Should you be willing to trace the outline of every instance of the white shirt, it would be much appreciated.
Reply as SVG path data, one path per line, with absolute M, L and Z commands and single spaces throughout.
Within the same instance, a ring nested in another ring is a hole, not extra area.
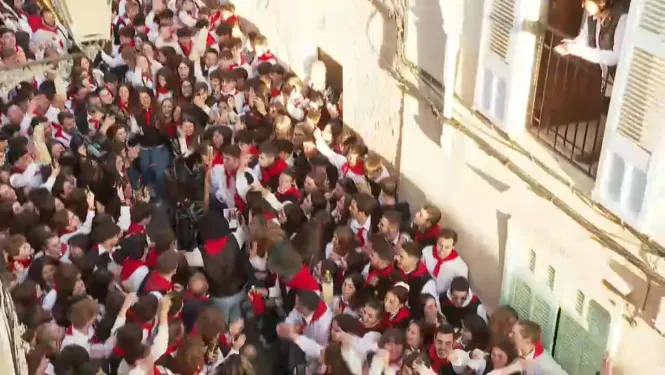
M 436 284 L 437 295 L 448 291 L 450 284 L 455 277 L 462 276 L 468 279 L 468 267 L 461 257 L 457 254 L 455 250 L 455 254 L 451 253 L 441 264 L 437 270 L 437 265 L 439 261 L 433 252 L 436 251 L 435 246 L 427 246 L 422 253 L 422 260 Z
M 295 308 L 290 312 L 285 321 L 289 324 L 296 326 L 301 326 L 304 322 L 306 323 L 303 329 L 302 335 L 325 347 L 329 342 L 330 327 L 333 316 L 331 310 L 326 306 L 326 311 L 318 317 L 315 317 L 315 312 L 304 318 Z M 325 304 L 322 300 L 321 302 L 325 307 Z

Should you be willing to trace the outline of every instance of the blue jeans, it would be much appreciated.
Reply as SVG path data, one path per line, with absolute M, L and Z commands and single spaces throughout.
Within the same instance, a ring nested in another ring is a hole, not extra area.
M 156 199 L 163 199 L 165 196 L 166 172 L 170 166 L 171 158 L 170 151 L 163 145 L 151 148 L 141 148 L 139 156 L 139 162 L 142 174 L 142 180 L 144 185 L 151 187 L 154 190 Z
M 227 297 L 213 297 L 212 300 L 215 305 L 221 310 L 228 323 L 235 322 L 243 317 L 242 312 L 241 306 L 245 299 L 247 293 L 244 288 L 241 291 L 234 295 Z

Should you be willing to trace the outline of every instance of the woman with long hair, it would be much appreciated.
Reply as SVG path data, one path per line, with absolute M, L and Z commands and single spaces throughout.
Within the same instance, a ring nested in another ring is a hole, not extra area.
M 158 126 L 155 107 L 156 104 L 151 91 L 144 87 L 137 88 L 138 99 L 138 103 L 132 111 L 131 126 L 132 132 L 138 135 L 141 150 L 139 156 L 140 169 L 141 169 L 143 182 L 154 190 L 154 196 L 160 199 L 164 197 L 165 193 L 166 172 L 170 164 L 171 156 L 166 144 L 166 140 Z
M 177 129 L 180 124 L 180 119 L 175 117 L 176 111 L 175 112 L 176 107 L 173 98 L 165 98 L 159 103 L 157 117 L 157 123 L 163 134 L 170 138 L 173 138 L 177 136 Z
M 156 98 L 157 98 L 158 102 L 162 102 L 163 100 L 168 98 L 172 99 L 174 97 L 178 87 L 177 80 L 169 69 L 164 66 L 157 71 L 156 76 L 156 85 L 154 89 Z

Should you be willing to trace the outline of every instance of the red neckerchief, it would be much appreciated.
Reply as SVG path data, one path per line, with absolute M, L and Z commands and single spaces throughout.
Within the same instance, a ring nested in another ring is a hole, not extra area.
M 71 336 L 73 335 L 74 331 L 73 325 L 69 325 L 66 330 L 66 335 Z M 93 334 L 93 337 L 90 337 L 89 340 L 88 340 L 90 344 L 98 344 L 99 342 L 99 341 Z
M 144 85 L 148 83 L 152 83 L 152 78 L 151 74 L 145 73 L 141 73 L 141 75 Z
M 58 124 L 54 122 L 52 122 L 51 125 L 54 130 L 55 130 L 54 134 L 54 138 L 67 139 L 68 137 L 69 136 L 65 135 L 64 129 Z
M 281 96 L 281 90 L 278 88 L 272 88 L 270 92 L 272 98 L 273 98 Z
M 284 198 L 288 196 L 292 196 L 296 198 L 296 199 L 300 199 L 301 195 L 300 191 L 294 186 L 283 192 L 276 191 L 275 196 L 280 202 L 283 198 Z
M 207 295 L 201 295 L 201 296 L 193 294 L 191 291 L 187 290 L 184 297 L 186 299 L 195 299 L 200 301 L 205 302 L 209 301 L 209 296 Z
M 236 175 L 237 171 L 230 171 L 226 169 L 225 168 L 226 185 L 227 189 L 230 189 L 232 185 L 231 184 L 231 178 L 235 178 L 235 173 Z
M 9 271 L 13 272 L 15 269 L 14 263 L 20 263 L 24 268 L 24 270 L 27 270 L 30 266 L 32 262 L 32 257 L 26 259 L 18 260 L 13 260 L 12 257 L 9 257 L 9 262 L 8 267 L 7 267 Z
M 192 51 L 193 47 L 193 42 L 191 39 L 185 44 L 184 44 L 179 41 L 178 40 L 178 44 L 183 52 L 183 53 L 185 56 L 189 56 Z
M 42 22 L 38 29 L 48 31 L 54 33 L 59 33 L 59 28 L 58 30 L 57 26 L 51 26 L 47 24 L 42 20 Z
M 417 268 L 413 271 L 407 274 L 403 270 L 399 269 L 404 279 L 408 281 L 409 280 L 415 279 L 419 278 L 428 274 L 428 271 L 425 265 L 422 261 L 419 261 Z
M 62 258 L 67 253 L 68 245 L 64 243 L 61 244 L 60 257 Z
M 343 314 L 347 306 L 347 303 L 343 300 L 344 299 L 340 297 L 339 302 L 339 309 Z
M 438 372 L 441 367 L 446 366 L 450 363 L 449 362 L 447 358 L 441 359 L 437 356 L 435 346 L 433 343 L 428 351 L 428 352 L 430 359 L 432 363 L 432 369 L 436 372 Z
M 369 281 L 370 280 L 375 277 L 381 279 L 379 278 L 388 277 L 394 270 L 394 266 L 395 265 L 391 264 L 390 265 L 380 270 L 376 270 L 371 267 L 370 265 L 370 267 L 365 284 L 366 288 L 370 286 Z
M 28 15 L 27 13 L 23 12 L 22 11 L 21 15 L 26 17 L 27 21 L 33 32 L 36 32 L 39 28 L 39 27 L 43 22 L 42 18 L 38 15 Z
M 154 109 L 151 104 L 150 109 L 144 110 L 144 116 L 146 124 L 146 125 L 151 126 L 152 124 L 153 113 Z
M 88 123 L 93 125 L 94 130 L 100 129 L 99 128 L 99 120 L 95 119 L 90 116 L 88 116 Z
M 146 293 L 154 291 L 162 292 L 167 293 L 173 291 L 173 282 L 168 280 L 162 276 L 159 272 L 152 272 L 149 277 L 146 283 L 145 288 Z
M 534 361 L 536 359 L 544 353 L 544 347 L 542 343 L 542 341 L 539 341 L 535 344 L 533 357 Z
M 193 135 L 186 135 L 185 138 L 186 147 L 189 149 L 190 147 L 191 141 L 193 137 Z
M 213 29 L 215 24 L 220 21 L 221 17 L 221 11 L 217 10 L 210 14 L 208 17 L 209 24 L 210 24 Z
M 312 325 L 320 319 L 326 312 L 328 308 L 327 307 L 326 303 L 324 301 L 320 300 L 318 305 L 313 314 L 308 324 L 306 320 L 303 316 L 301 326 L 301 333 L 307 327 Z
M 220 152 L 218 151 L 214 153 L 213 159 L 211 163 L 212 167 L 213 167 L 217 165 L 223 165 L 224 163 L 223 154 Z
M 122 359 L 123 358 L 125 354 L 123 350 L 118 346 L 116 345 L 113 349 L 112 353 L 113 357 L 120 359 Z
M 137 260 L 128 258 L 123 261 L 121 272 L 121 281 L 125 281 L 129 279 L 136 270 L 143 266 L 146 266 L 146 262 L 142 260 Z
M 359 176 L 364 176 L 364 161 L 360 158 L 353 167 L 347 162 L 342 166 L 341 170 L 342 174 L 344 177 L 348 176 L 349 172 Z
M 177 134 L 177 129 L 180 124 L 180 122 L 175 121 L 177 122 L 172 122 L 165 127 L 166 134 L 171 138 L 175 137 Z
M 245 212 L 247 207 L 245 206 L 247 206 L 246 202 L 242 199 L 236 191 L 234 198 L 235 208 L 240 212 Z
M 241 66 L 246 64 L 246 60 L 245 60 L 244 56 L 240 56 L 240 62 L 233 61 L 235 62 L 229 66 L 228 70 L 231 71 L 235 70 L 237 68 L 241 67 Z
M 420 231 L 416 230 L 416 232 L 414 236 L 414 240 L 417 242 L 421 242 L 424 240 L 429 240 L 436 239 L 438 236 L 440 232 L 440 226 L 437 224 L 435 224 L 426 231 L 427 232 L 421 233 Z
M 214 256 L 221 252 L 225 247 L 228 240 L 228 235 L 220 238 L 209 240 L 204 243 L 204 249 L 210 256 Z
M 209 47 L 217 44 L 217 40 L 216 39 L 212 34 L 212 32 L 209 32 L 207 36 L 206 42 L 206 46 Z
M 164 86 L 161 86 L 158 82 L 156 89 L 157 94 L 160 95 L 160 94 L 165 95 L 169 94 L 170 91 L 168 87 Z
M 359 244 L 359 247 L 363 247 L 365 244 L 365 239 L 364 235 L 366 231 L 366 230 L 363 225 L 363 227 L 358 228 L 357 232 L 355 233 Z
M 125 234 L 127 236 L 136 234 L 140 234 L 145 235 L 146 231 L 145 226 L 141 225 L 142 224 L 131 222 Z
M 51 26 L 47 25 L 42 19 L 42 21 L 38 27 L 38 30 L 42 30 L 58 35 L 60 32 L 57 26 Z M 58 37 L 58 40 L 60 48 L 63 49 L 65 48 L 62 38 Z
M 395 316 L 392 317 L 386 312 L 382 323 L 385 329 L 396 328 L 402 323 L 409 320 L 411 316 L 409 309 L 403 306 L 402 306 Z
M 282 172 L 289 167 L 285 161 L 278 157 L 276 157 L 275 161 L 270 167 L 266 168 L 261 167 L 262 177 L 260 182 L 264 186 L 268 186 L 269 182 L 274 178 L 279 178 Z
M 260 155 L 259 154 L 259 149 L 255 145 L 251 145 L 253 146 L 250 146 L 248 151 L 251 155 L 256 156 Z
M 106 84 L 105 83 L 104 87 L 110 94 L 113 99 L 115 96 L 114 91 Z
M 267 51 L 265 52 L 257 58 L 257 59 L 259 63 L 271 61 L 269 60 L 275 60 L 275 56 L 269 51 Z
M 120 101 L 119 99 L 118 104 L 120 108 L 120 109 L 127 113 L 129 112 L 128 107 L 128 103 L 124 102 L 121 99 Z
M 292 289 L 299 290 L 319 291 L 320 287 L 317 281 L 311 273 L 308 267 L 303 264 L 298 273 L 290 280 L 284 282 L 284 285 Z
M 154 247 L 150 247 L 152 248 L 149 248 L 148 253 L 146 259 L 146 265 L 151 269 L 152 269 L 156 268 L 157 260 L 161 254 L 158 253 Z
M 433 270 L 433 274 L 435 278 L 437 278 L 440 272 L 440 270 L 442 266 L 445 262 L 451 261 L 459 257 L 459 256 L 455 249 L 454 249 L 444 258 L 440 258 L 437 245 L 432 248 L 432 254 L 434 258 L 437 262 Z

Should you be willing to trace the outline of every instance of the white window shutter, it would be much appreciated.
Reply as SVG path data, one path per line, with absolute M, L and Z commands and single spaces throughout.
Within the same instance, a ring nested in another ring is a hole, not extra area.
M 661 192 L 665 177 L 662 145 L 665 140 L 664 122 L 665 114 L 665 22 L 665 0 L 632 0 L 620 59 L 615 79 L 607 121 L 594 198 L 640 231 L 655 236 L 665 236 L 661 223 L 665 217 Z M 665 244 L 665 237 L 660 242 Z
M 523 130 L 525 125 L 530 91 L 531 75 L 535 60 L 536 39 L 532 32 L 524 30 L 529 22 L 537 21 L 540 14 L 540 2 L 532 0 L 487 0 L 485 4 L 483 20 L 479 62 L 476 81 L 474 105 L 477 111 L 507 132 L 517 132 Z

